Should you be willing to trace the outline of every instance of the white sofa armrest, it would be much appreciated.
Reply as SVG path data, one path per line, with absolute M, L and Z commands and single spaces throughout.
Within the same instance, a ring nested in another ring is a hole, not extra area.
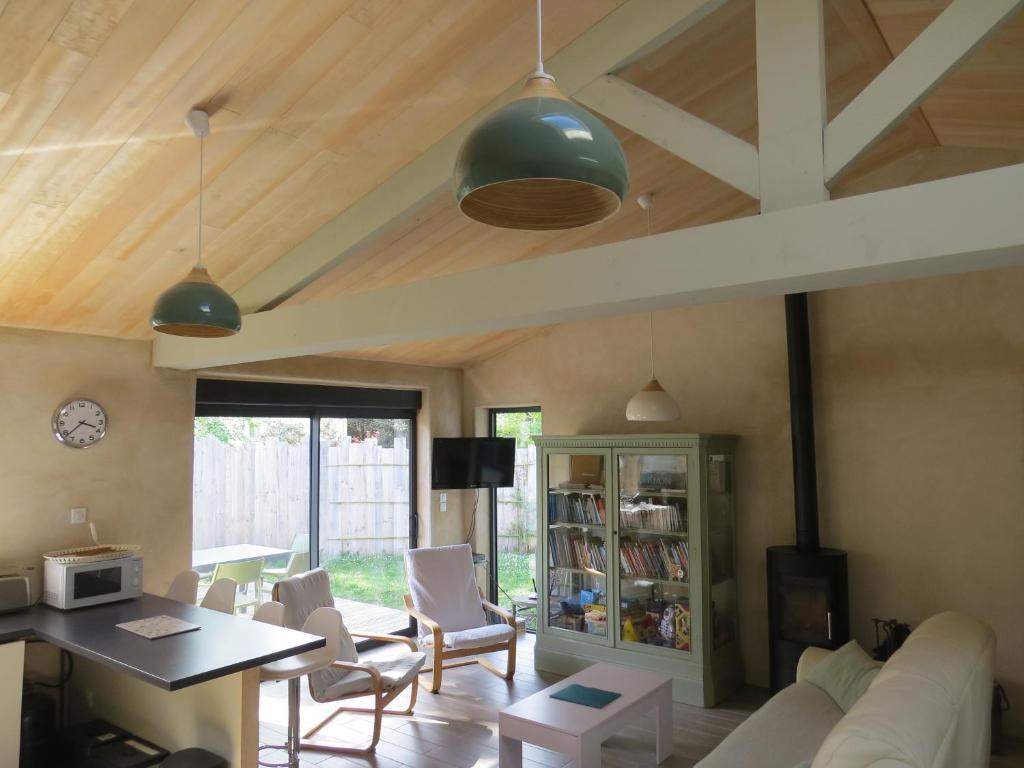
M 811 670 L 829 656 L 833 651 L 826 649 L 811 646 L 806 649 L 799 659 L 796 674 L 796 683 L 806 682 L 806 679 Z

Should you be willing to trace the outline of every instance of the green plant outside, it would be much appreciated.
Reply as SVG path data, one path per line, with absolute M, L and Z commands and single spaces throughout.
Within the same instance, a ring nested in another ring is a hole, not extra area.
M 342 598 L 404 610 L 403 596 L 407 591 L 402 553 L 346 554 L 323 560 L 320 565 L 329 572 L 332 589 L 335 595 Z M 510 594 L 517 595 L 532 592 L 532 568 L 534 556 L 509 553 L 501 556 L 499 564 L 499 581 Z M 509 600 L 502 594 L 499 604 L 507 608 L 512 608 Z

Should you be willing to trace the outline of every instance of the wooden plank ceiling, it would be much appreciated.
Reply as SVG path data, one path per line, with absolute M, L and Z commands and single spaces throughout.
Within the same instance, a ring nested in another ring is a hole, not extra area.
M 195 255 L 197 144 L 181 123 L 188 108 L 203 104 L 214 114 L 205 175 L 204 238 L 211 273 L 229 290 L 235 290 L 477 110 L 528 70 L 533 30 L 532 3 L 499 0 L 6 0 L 0 0 L 0 324 L 147 339 L 149 310 L 156 295 L 186 272 Z M 438 199 L 290 299 L 292 305 L 639 236 L 646 230 L 634 195 L 653 191 L 655 232 L 756 214 L 757 202 L 620 128 L 632 172 L 632 195 L 619 215 L 599 226 L 563 233 L 522 233 L 489 229 L 461 217 L 448 196 Z M 981 47 L 962 68 L 840 182 L 834 195 L 854 194 L 1024 160 L 1024 19 L 1021 14 Z M 732 0 L 698 25 L 622 74 L 627 80 L 753 143 L 757 134 L 752 0 Z M 830 116 L 838 112 L 946 6 L 948 0 L 825 0 Z M 496 354 L 542 330 L 531 329 L 359 351 L 345 356 L 440 365 L 465 365 Z M 557 50 L 613 9 L 620 0 L 551 0 L 546 6 L 546 49 Z

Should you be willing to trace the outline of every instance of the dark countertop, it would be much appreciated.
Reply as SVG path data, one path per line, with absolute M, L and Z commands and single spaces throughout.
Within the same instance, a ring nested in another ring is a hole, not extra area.
M 37 638 L 73 653 L 135 676 L 166 690 L 176 690 L 325 646 L 324 638 L 186 604 L 145 593 L 141 598 L 64 612 L 47 606 L 35 606 L 28 611 L 0 616 L 0 643 Z M 201 629 L 174 636 L 150 640 L 114 626 L 124 622 L 157 616 L 168 615 L 199 625 Z

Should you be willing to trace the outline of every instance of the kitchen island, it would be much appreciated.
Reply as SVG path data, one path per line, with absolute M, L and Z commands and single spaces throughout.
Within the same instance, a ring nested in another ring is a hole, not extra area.
M 43 641 L 74 654 L 74 671 L 67 689 L 69 700 L 69 722 L 101 717 L 172 751 L 196 745 L 227 758 L 232 766 L 247 768 L 256 764 L 258 745 L 259 667 L 263 664 L 325 646 L 322 638 L 145 594 L 140 598 L 67 612 L 40 605 L 24 612 L 0 616 L 0 704 L 0 768 L 16 768 L 19 754 L 20 686 L 6 684 L 21 679 L 25 642 Z M 197 630 L 152 641 L 119 628 L 117 624 L 165 614 L 200 626 Z

